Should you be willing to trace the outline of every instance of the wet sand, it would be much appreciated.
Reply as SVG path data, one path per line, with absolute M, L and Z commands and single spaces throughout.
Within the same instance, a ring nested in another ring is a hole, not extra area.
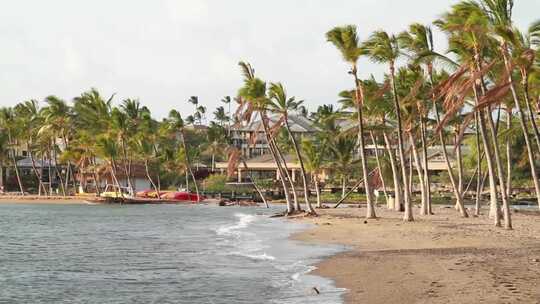
M 17 195 L 0 195 L 0 204 L 87 204 L 86 199 L 94 197 L 92 196 L 47 196 L 27 195 L 23 196 Z
M 292 238 L 312 243 L 346 244 L 349 250 L 319 263 L 316 274 L 334 279 L 338 287 L 343 287 L 349 290 L 345 297 L 346 303 L 540 303 L 540 211 L 513 212 L 514 230 L 510 231 L 494 227 L 491 220 L 485 215 L 464 219 L 452 208 L 435 207 L 435 216 L 415 216 L 415 222 L 406 223 L 401 220 L 401 213 L 377 209 L 380 219 L 364 221 L 365 208 L 346 208 L 318 210 L 320 217 L 295 219 L 316 224 L 315 228 L 297 234 Z

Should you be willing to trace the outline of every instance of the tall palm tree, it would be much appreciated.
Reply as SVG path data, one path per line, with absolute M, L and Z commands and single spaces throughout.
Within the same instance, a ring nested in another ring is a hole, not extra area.
M 530 142 L 529 128 L 526 122 L 525 114 L 522 108 L 514 82 L 513 77 L 513 70 L 509 44 L 515 40 L 513 29 L 512 13 L 513 5 L 513 0 L 481 0 L 481 4 L 489 19 L 493 34 L 498 38 L 501 53 L 506 71 L 507 78 L 514 104 L 517 111 L 528 154 L 530 168 L 536 193 L 538 205 L 540 209 L 540 182 L 538 178 L 536 167 L 534 154 Z M 509 204 L 503 202 L 503 209 L 506 229 L 512 229 Z
M 270 101 L 269 106 L 270 111 L 277 113 L 282 117 L 288 134 L 290 139 L 293 144 L 293 148 L 300 165 L 304 191 L 304 197 L 307 210 L 309 214 L 316 214 L 309 200 L 309 192 L 307 179 L 307 175 L 303 160 L 297 140 L 291 129 L 289 119 L 289 111 L 297 109 L 297 107 L 304 101 L 296 101 L 295 97 L 288 97 L 284 86 L 280 83 L 270 83 L 269 94 Z
M 184 156 L 187 169 L 193 181 L 197 196 L 197 202 L 201 201 L 200 200 L 199 191 L 196 179 L 191 168 L 191 164 L 189 156 L 189 151 L 186 143 L 185 134 L 185 124 L 179 112 L 175 110 L 170 110 L 168 119 L 170 131 L 177 132 L 180 138 L 180 142 L 182 146 L 182 149 L 186 155 Z
M 410 57 L 413 64 L 420 64 L 424 65 L 430 79 L 433 79 L 433 63 L 435 58 L 443 58 L 443 56 L 438 56 L 434 49 L 433 34 L 432 30 L 430 27 L 417 23 L 409 25 L 408 31 L 405 31 L 399 34 L 398 40 L 402 48 L 408 52 L 408 56 Z M 420 130 L 422 142 L 423 165 L 427 194 L 427 209 L 424 213 L 432 214 L 431 205 L 431 185 L 429 172 L 426 135 L 427 131 L 427 125 L 429 110 L 426 110 L 421 113 L 420 124 Z M 436 102 L 433 99 L 432 103 Z M 430 108 L 426 106 L 425 109 Z
M 365 148 L 362 106 L 363 106 L 364 100 L 362 85 L 358 77 L 358 70 L 357 63 L 359 58 L 362 54 L 356 28 L 353 24 L 340 27 L 336 27 L 328 32 L 326 34 L 327 41 L 331 42 L 340 52 L 344 61 L 350 64 L 351 68 L 349 72 L 353 77 L 355 88 L 355 97 L 356 111 L 358 123 L 358 132 L 357 139 L 360 152 L 360 159 L 366 195 L 367 208 L 366 213 L 366 218 L 375 218 L 376 216 L 372 194 L 368 176 L 367 159 Z
M 405 205 L 404 221 L 413 221 L 412 206 L 411 202 L 409 184 L 406 169 L 403 135 L 402 119 L 401 114 L 401 108 L 398 97 L 395 79 L 395 63 L 399 56 L 400 52 L 397 38 L 393 35 L 389 35 L 386 31 L 375 31 L 362 45 L 370 59 L 377 63 L 387 63 L 389 66 L 389 72 L 392 88 L 397 126 L 398 150 L 399 159 L 401 164 L 402 181 L 404 192 L 404 207 Z
M 505 85 L 494 86 L 489 92 L 485 80 L 486 75 L 497 61 L 492 59 L 490 64 L 485 60 L 494 57 L 493 50 L 494 42 L 489 33 L 489 20 L 479 4 L 471 1 L 466 1 L 454 5 L 449 12 L 445 13 L 442 18 L 436 21 L 437 26 L 449 35 L 450 50 L 457 55 L 462 64 L 458 71 L 451 76 L 444 86 L 453 90 L 445 89 L 445 103 L 448 107 L 446 118 L 463 104 L 467 97 L 471 95 L 478 112 L 480 133 L 484 146 L 484 152 L 487 160 L 491 202 L 490 214 L 495 220 L 495 225 L 500 226 L 500 218 L 497 197 L 497 183 L 496 178 L 498 178 L 500 196 L 504 206 L 508 206 L 506 187 L 495 130 L 490 108 L 494 96 L 505 92 Z M 508 219 L 505 219 L 505 224 L 508 224 Z
M 253 114 L 258 114 L 261 120 L 266 141 L 269 147 L 269 150 L 277 167 L 280 179 L 284 192 L 287 205 L 287 213 L 291 214 L 295 211 L 295 207 L 292 203 L 289 193 L 287 182 L 288 181 L 287 174 L 284 169 L 281 155 L 273 138 L 274 135 L 269 126 L 269 121 L 267 114 L 268 103 L 266 83 L 255 76 L 255 72 L 249 63 L 241 62 L 239 63 L 244 79 L 244 86 L 240 89 L 238 94 L 240 98 L 238 99 L 241 103 L 239 107 L 243 112 L 241 116 L 243 120 L 249 122 L 251 119 Z M 294 192 L 294 187 L 291 188 Z

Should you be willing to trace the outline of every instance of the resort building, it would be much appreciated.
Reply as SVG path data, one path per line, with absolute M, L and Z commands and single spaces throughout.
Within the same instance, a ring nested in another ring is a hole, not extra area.
M 262 121 L 258 119 L 246 125 L 236 125 L 231 127 L 231 132 L 232 144 L 240 150 L 243 156 L 249 159 L 255 157 L 264 155 L 268 153 L 268 147 L 265 136 Z M 288 118 L 291 130 L 296 138 L 300 140 L 305 136 L 312 136 L 317 130 L 312 121 L 305 117 L 300 115 L 289 115 Z M 269 116 L 269 125 L 273 125 L 277 123 L 280 118 L 276 116 Z

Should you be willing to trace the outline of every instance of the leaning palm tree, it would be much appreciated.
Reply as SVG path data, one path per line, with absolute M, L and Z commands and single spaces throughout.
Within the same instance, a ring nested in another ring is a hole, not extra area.
M 185 124 L 179 112 L 175 110 L 170 110 L 168 119 L 169 125 L 169 129 L 174 132 L 178 132 L 180 138 L 180 142 L 182 146 L 182 150 L 184 151 L 185 155 L 185 161 L 187 169 L 193 181 L 197 196 L 197 202 L 201 201 L 200 200 L 198 185 L 192 170 L 189 156 L 189 152 L 188 148 L 186 144 L 185 135 Z
M 411 63 L 415 65 L 423 65 L 427 71 L 429 79 L 433 79 L 433 64 L 435 58 L 445 58 L 435 52 L 432 29 L 429 27 L 418 23 L 410 24 L 408 31 L 403 32 L 398 36 L 398 40 L 402 48 L 407 51 L 407 55 L 411 58 Z M 428 214 L 432 214 L 431 205 L 431 185 L 428 165 L 427 142 L 426 138 L 427 130 L 427 125 L 429 110 L 421 111 L 420 124 L 420 129 L 422 144 L 422 149 L 424 176 L 426 184 L 427 196 L 427 210 L 421 210 Z M 430 101 L 434 104 L 434 100 Z
M 389 35 L 386 31 L 375 31 L 369 38 L 368 40 L 363 43 L 362 47 L 366 52 L 369 58 L 376 63 L 386 63 L 389 65 L 390 79 L 392 88 L 394 103 L 394 107 L 397 125 L 398 151 L 399 160 L 401 164 L 402 181 L 404 192 L 404 204 L 405 208 L 404 219 L 406 221 L 413 221 L 412 208 L 408 178 L 406 170 L 402 122 L 401 109 L 396 87 L 395 76 L 395 63 L 399 56 L 400 52 L 397 38 L 393 35 Z
M 276 130 L 272 130 L 269 125 L 269 118 L 267 117 L 268 99 L 266 93 L 266 83 L 255 76 L 255 72 L 249 63 L 241 62 L 239 63 L 244 77 L 244 86 L 239 91 L 239 98 L 237 99 L 240 103 L 238 111 L 241 115 L 242 120 L 250 122 L 253 114 L 259 115 L 265 138 L 269 147 L 269 150 L 277 167 L 280 180 L 281 181 L 287 205 L 287 213 L 291 214 L 296 210 L 291 200 L 287 184 L 288 182 L 287 172 L 284 168 L 284 162 L 280 151 L 275 142 L 274 137 Z M 294 192 L 294 187 L 290 187 L 292 188 Z
M 288 97 L 285 89 L 281 83 L 271 83 L 270 86 L 268 95 L 270 100 L 269 107 L 270 111 L 279 114 L 283 120 L 286 129 L 290 139 L 293 144 L 293 148 L 300 165 L 304 191 L 304 197 L 307 210 L 309 214 L 316 214 L 309 200 L 309 192 L 306 171 L 300 149 L 294 134 L 291 129 L 289 119 L 289 111 L 297 109 L 297 107 L 304 101 L 296 101 L 295 97 Z
M 508 83 L 515 107 L 517 111 L 528 154 L 530 168 L 536 193 L 538 205 L 540 209 L 540 182 L 538 178 L 533 150 L 531 145 L 528 125 L 526 122 L 525 114 L 522 108 L 514 82 L 513 75 L 513 65 L 510 50 L 510 46 L 511 42 L 516 40 L 514 36 L 512 16 L 513 0 L 482 0 L 481 3 L 485 12 L 489 19 L 492 32 L 498 40 L 500 46 L 500 50 L 504 63 Z M 503 209 L 506 229 L 512 229 L 509 204 L 503 202 Z
M 306 139 L 301 142 L 302 148 L 303 157 L 305 160 L 305 165 L 306 171 L 310 173 L 312 178 L 311 178 L 315 187 L 317 202 L 317 207 L 322 208 L 320 183 L 319 176 L 322 171 L 324 163 L 324 158 L 326 150 L 325 147 L 318 142 L 313 140 L 308 140 Z
M 500 214 L 497 198 L 497 181 L 499 185 L 500 195 L 504 206 L 508 205 L 507 198 L 506 185 L 504 178 L 496 134 L 496 129 L 491 116 L 491 106 L 505 95 L 508 88 L 508 84 L 499 84 L 488 90 L 485 78 L 489 71 L 493 70 L 497 60 L 493 50 L 495 43 L 490 35 L 489 19 L 478 3 L 471 1 L 465 1 L 452 6 L 451 10 L 443 15 L 436 23 L 438 27 L 449 35 L 450 50 L 457 55 L 461 65 L 458 70 L 439 86 L 447 112 L 442 122 L 443 123 L 461 107 L 471 97 L 479 118 L 479 127 L 488 167 L 491 203 L 490 214 L 495 219 L 495 225 L 500 226 Z M 492 81 L 497 83 L 497 78 Z M 507 225 L 508 220 L 504 220 Z
M 358 132 L 357 139 L 360 152 L 360 159 L 366 195 L 367 209 L 366 218 L 374 218 L 376 217 L 371 189 L 368 176 L 367 159 L 365 148 L 362 107 L 364 102 L 364 97 L 362 85 L 358 77 L 358 70 L 357 63 L 359 58 L 362 54 L 362 50 L 360 46 L 356 28 L 354 25 L 346 25 L 348 26 L 336 27 L 326 33 L 327 40 L 333 44 L 340 52 L 343 58 L 351 67 L 349 73 L 353 76 L 355 88 L 355 98 L 356 112 L 358 123 Z

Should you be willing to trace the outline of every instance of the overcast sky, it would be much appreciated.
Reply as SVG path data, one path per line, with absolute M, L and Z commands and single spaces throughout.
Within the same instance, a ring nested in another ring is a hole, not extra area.
M 305 100 L 311 111 L 321 104 L 335 102 L 337 93 L 352 85 L 346 73 L 347 68 L 335 48 L 325 41 L 324 33 L 336 25 L 356 24 L 362 40 L 373 30 L 384 29 L 390 32 L 400 32 L 413 22 L 430 23 L 456 1 L 446 0 L 333 0 L 275 0 L 271 1 L 227 0 L 95 0 L 91 1 L 59 0 L 0 1 L 0 106 L 11 105 L 31 98 L 41 100 L 51 93 L 67 100 L 94 86 L 106 96 L 117 92 L 116 103 L 127 97 L 137 98 L 151 109 L 156 117 L 164 117 L 172 107 L 187 115 L 193 110 L 187 102 L 188 96 L 197 95 L 201 103 L 207 106 L 211 113 L 224 95 L 235 95 L 242 81 L 237 64 L 240 59 L 252 62 L 258 76 L 267 81 L 282 81 L 289 93 Z M 540 0 L 517 0 L 515 10 L 515 20 L 523 28 L 540 16 Z M 363 60 L 360 64 L 361 75 L 380 74 L 383 68 Z

